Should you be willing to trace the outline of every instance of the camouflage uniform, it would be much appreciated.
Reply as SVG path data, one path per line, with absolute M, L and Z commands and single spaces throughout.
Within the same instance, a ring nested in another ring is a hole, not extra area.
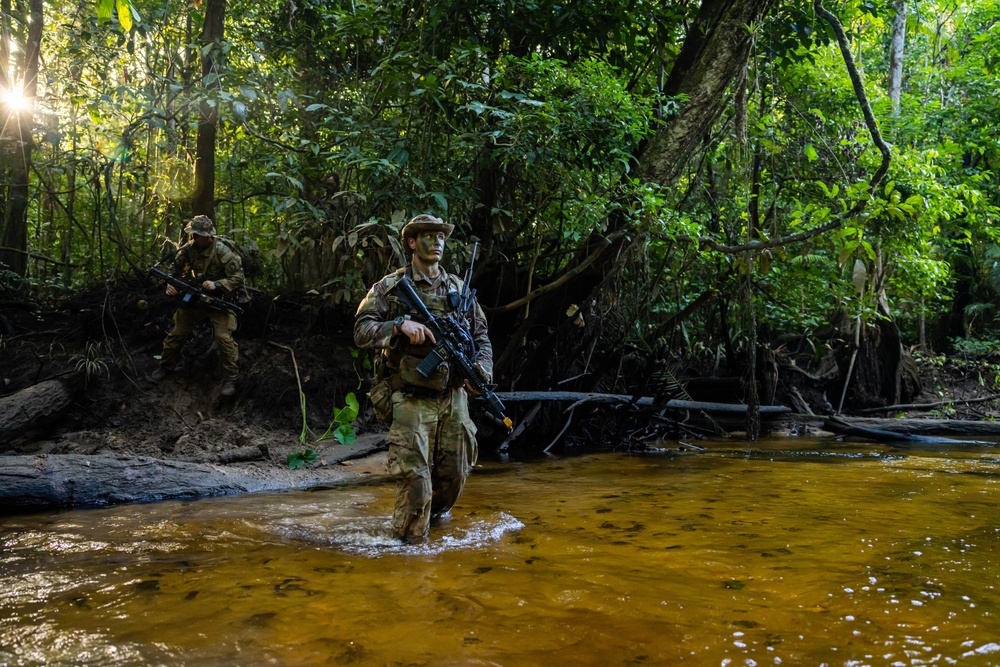
M 392 521 L 393 532 L 402 539 L 418 539 L 427 535 L 431 518 L 448 512 L 461 495 L 467 476 L 477 460 L 476 428 L 469 415 L 467 394 L 458 372 L 449 372 L 445 364 L 430 378 L 422 378 L 414 368 L 433 348 L 432 344 L 412 345 L 404 334 L 392 337 L 394 318 L 408 315 L 418 319 L 414 312 L 390 290 L 408 271 L 416 290 L 429 310 L 436 315 L 451 314 L 468 326 L 476 343 L 477 355 L 475 361 L 487 377 L 492 377 L 492 347 L 488 338 L 485 315 L 477 302 L 466 314 L 454 313 L 448 306 L 447 292 L 462 290 L 463 281 L 441 269 L 435 280 L 416 272 L 410 266 L 388 275 L 373 286 L 358 308 L 354 330 L 355 343 L 362 348 L 372 348 L 381 352 L 376 381 L 386 383 L 391 391 L 391 420 L 388 460 L 389 470 L 397 481 L 396 501 Z
M 234 292 L 244 285 L 244 276 L 240 256 L 220 239 L 215 238 L 213 244 L 202 250 L 190 241 L 179 248 L 174 258 L 172 274 L 199 286 L 206 280 L 216 281 L 220 289 L 213 293 L 226 300 L 232 300 Z M 237 318 L 233 312 L 219 312 L 196 306 L 178 308 L 173 317 L 174 327 L 164 340 L 160 366 L 172 370 L 179 360 L 182 347 L 198 323 L 206 319 L 211 319 L 224 377 L 231 381 L 238 375 L 238 347 L 232 336 L 237 327 Z

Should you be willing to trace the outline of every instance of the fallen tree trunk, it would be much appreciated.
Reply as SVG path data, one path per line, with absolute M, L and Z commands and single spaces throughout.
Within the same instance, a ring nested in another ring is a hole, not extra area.
M 824 429 L 842 435 L 863 438 L 879 442 L 923 444 L 934 445 L 990 445 L 995 444 L 988 442 L 921 435 L 877 428 L 863 426 L 847 422 L 836 417 L 832 417 L 824 420 Z
M 204 497 L 327 486 L 356 478 L 357 474 L 332 466 L 301 470 L 273 470 L 164 460 L 147 457 L 132 458 L 103 455 L 17 455 L 0 457 L 0 514 L 59 507 L 95 507 L 134 502 L 147 502 L 171 499 L 192 499 Z M 334 457 L 326 457 L 330 463 L 365 456 L 383 447 L 384 436 L 379 433 L 361 437 L 354 445 L 338 447 Z
M 651 407 L 656 403 L 653 397 L 643 397 L 635 398 L 629 395 L 592 393 L 584 392 L 567 392 L 525 391 L 523 392 L 497 392 L 497 397 L 503 402 L 526 402 L 538 401 L 571 402 L 574 406 L 586 403 L 611 404 L 632 404 L 638 407 Z M 730 413 L 745 414 L 748 406 L 741 404 L 735 404 L 680 400 L 672 399 L 662 404 L 662 408 L 674 410 L 689 410 L 720 413 Z M 760 412 L 768 414 L 780 414 L 792 412 L 788 406 L 760 406 Z
M 70 408 L 73 398 L 72 391 L 61 380 L 47 380 L 28 387 L 9 396 L 0 398 L 0 444 L 10 444 L 23 440 L 29 440 L 55 423 L 61 415 Z
M 1000 437 L 1000 422 L 986 421 L 934 419 L 898 419 L 858 418 L 838 416 L 837 420 L 846 425 L 862 428 L 891 431 L 897 433 L 929 436 L 933 435 L 948 436 L 987 436 Z M 817 417 L 813 417 L 807 421 L 815 421 Z
M 970 405 L 979 403 L 995 401 L 1000 399 L 1000 394 L 995 394 L 989 396 L 971 399 L 963 399 L 945 400 L 928 403 L 897 404 L 880 407 L 862 409 L 855 412 L 858 414 L 874 414 L 897 411 L 920 410 L 932 410 L 947 405 Z

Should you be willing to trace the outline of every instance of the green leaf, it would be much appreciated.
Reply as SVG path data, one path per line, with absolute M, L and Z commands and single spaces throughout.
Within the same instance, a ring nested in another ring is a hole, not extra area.
M 334 437 L 340 444 L 349 445 L 354 443 L 357 438 L 354 427 L 349 424 L 342 424 L 334 433 Z
M 97 10 L 97 15 L 100 21 L 110 20 L 115 3 L 115 0 L 99 0 Z
M 124 30 L 127 31 L 131 30 L 133 24 L 132 21 L 132 13 L 130 5 L 130 0 L 116 0 L 118 18 L 121 25 Z
M 310 463 L 315 462 L 318 458 L 318 454 L 310 448 L 302 451 L 293 453 L 287 455 L 286 460 L 289 469 L 295 469 L 303 467 Z
M 803 151 L 808 161 L 812 162 L 818 159 L 818 155 L 812 144 L 807 144 Z
M 352 391 L 345 398 L 345 407 L 339 409 L 334 407 L 333 414 L 333 418 L 334 422 L 343 425 L 348 424 L 358 418 L 359 410 L 359 403 Z

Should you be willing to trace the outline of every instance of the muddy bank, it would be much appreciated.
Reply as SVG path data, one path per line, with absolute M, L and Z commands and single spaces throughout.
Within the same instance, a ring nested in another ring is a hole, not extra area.
M 95 290 L 48 309 L 32 303 L 4 311 L 12 331 L 4 336 L 0 366 L 0 502 L 3 508 L 105 504 L 298 488 L 346 482 L 357 476 L 348 463 L 384 448 L 383 428 L 364 407 L 355 425 L 357 443 L 346 446 L 327 436 L 334 412 L 352 392 L 363 399 L 364 360 L 352 355 L 351 317 L 287 299 L 257 298 L 241 319 L 236 338 L 240 348 L 240 377 L 236 397 L 224 400 L 219 394 L 221 375 L 210 327 L 199 328 L 186 346 L 181 369 L 159 384 L 150 378 L 175 305 L 157 286 L 140 282 L 112 290 Z M 296 469 L 290 469 L 288 457 L 308 451 L 315 452 Z

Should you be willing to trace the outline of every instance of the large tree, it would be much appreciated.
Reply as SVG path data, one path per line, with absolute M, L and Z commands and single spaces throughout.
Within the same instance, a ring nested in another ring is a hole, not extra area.
M 206 0 L 202 39 L 202 84 L 205 88 L 204 95 L 199 107 L 200 115 L 197 134 L 195 172 L 195 189 L 192 200 L 192 212 L 215 219 L 215 191 L 216 145 L 220 100 L 211 94 L 221 89 L 222 72 L 225 61 L 222 41 L 224 34 L 226 0 Z
M 0 5 L 0 119 L 4 123 L 0 135 L 0 208 L 2 212 L 0 223 L 0 261 L 20 276 L 26 275 L 28 254 L 27 233 L 29 178 L 32 164 L 34 103 L 38 87 L 39 62 L 43 27 L 43 0 L 29 0 L 26 14 L 24 4 L 18 2 L 12 12 L 10 0 L 1 0 Z

